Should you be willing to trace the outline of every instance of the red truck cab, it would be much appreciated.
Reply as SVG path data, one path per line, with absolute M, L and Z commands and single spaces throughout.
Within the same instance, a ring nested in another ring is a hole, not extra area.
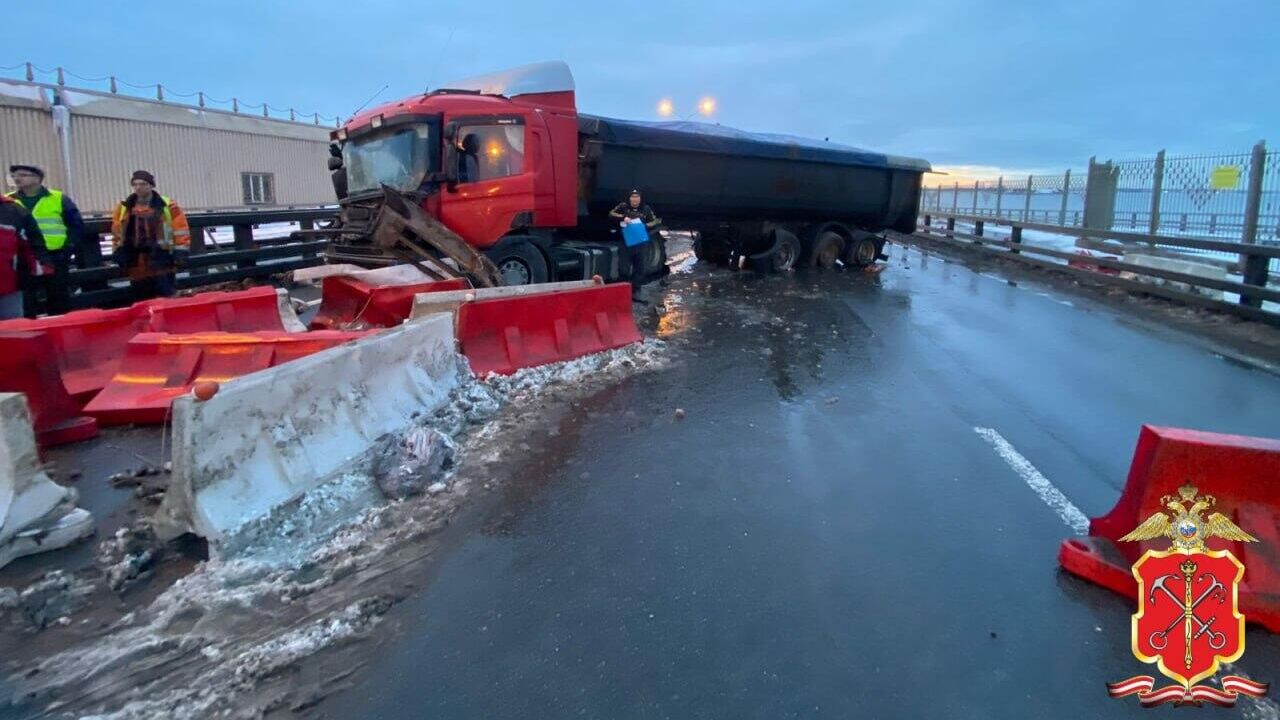
M 370 109 L 355 116 L 331 136 L 341 147 L 341 163 L 346 175 L 346 197 L 342 199 L 350 221 L 360 222 L 360 209 L 378 201 L 383 183 L 420 202 L 420 207 L 478 250 L 489 251 L 513 236 L 545 255 L 548 249 L 528 240 L 544 232 L 577 224 L 577 156 L 578 122 L 572 77 L 563 63 L 548 63 L 522 68 L 518 73 L 496 73 Z M 500 273 L 532 274 L 525 282 L 545 281 L 550 262 L 545 256 L 543 267 L 500 267 Z

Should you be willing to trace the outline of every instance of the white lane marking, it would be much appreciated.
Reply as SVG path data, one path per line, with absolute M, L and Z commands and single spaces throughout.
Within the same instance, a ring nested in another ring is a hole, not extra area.
M 1007 441 L 995 429 L 974 427 L 974 432 L 991 444 L 1001 457 L 1077 535 L 1087 535 L 1089 522 L 1087 516 L 1076 506 Z M 1248 720 L 1280 720 L 1280 704 L 1269 698 L 1256 699 L 1242 696 L 1240 707 L 1242 716 Z M 1232 663 L 1224 663 L 1222 667 L 1226 672 L 1252 679 L 1244 669 Z
M 1086 515 L 1046 478 L 998 432 L 991 428 L 973 427 L 974 432 L 992 445 L 997 453 L 1052 510 L 1078 535 L 1087 535 L 1089 520 Z

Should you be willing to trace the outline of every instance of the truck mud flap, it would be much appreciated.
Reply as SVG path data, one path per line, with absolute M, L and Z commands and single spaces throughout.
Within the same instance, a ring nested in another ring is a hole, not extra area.
M 79 404 L 66 391 L 59 368 L 57 356 L 52 340 L 47 331 L 7 331 L 0 334 L 0 392 L 20 393 L 26 396 L 33 422 L 36 441 L 42 446 L 51 446 L 80 441 L 94 437 L 99 433 L 98 424 L 93 418 L 82 415 Z
M 241 291 L 218 291 L 201 293 L 190 297 L 157 299 L 140 302 L 134 306 L 146 314 L 148 330 L 174 334 L 204 332 L 246 332 L 267 331 L 302 332 L 306 329 L 293 310 L 286 291 L 264 286 Z
M 196 383 L 203 381 L 223 382 L 273 367 L 363 337 L 366 333 L 327 331 L 296 333 L 271 331 L 254 333 L 200 333 L 185 335 L 154 333 L 139 334 L 128 343 L 118 371 L 107 386 L 83 410 L 103 425 L 142 424 L 162 424 L 168 419 L 172 400 L 189 392 Z
M 63 547 L 92 533 L 94 528 L 92 516 L 86 511 L 75 507 L 77 495 L 74 490 L 54 483 L 40 466 L 32 424 L 26 400 L 19 393 L 0 393 L 0 569 L 17 557 Z
M 311 329 L 341 329 L 351 327 L 366 327 L 383 328 L 397 326 L 409 318 L 416 294 L 462 290 L 471 286 L 462 278 L 391 285 L 373 285 L 354 277 L 338 275 L 323 278 L 321 304 L 310 324 Z
M 415 314 L 429 310 L 453 312 L 458 345 L 475 375 L 483 377 L 491 373 L 510 374 L 522 368 L 568 360 L 642 341 L 631 311 L 631 288 L 625 283 L 605 285 L 583 282 L 508 287 L 418 296 L 415 300 Z
M 1229 549 L 1247 570 L 1239 591 L 1240 609 L 1249 621 L 1259 623 L 1273 632 L 1280 632 L 1280 440 L 1229 435 L 1165 427 L 1143 426 L 1137 443 L 1126 484 L 1115 507 L 1105 515 L 1091 520 L 1088 537 L 1066 539 L 1059 548 L 1059 563 L 1066 571 L 1135 600 L 1138 588 L 1130 567 L 1147 549 L 1168 550 L 1169 539 L 1138 542 L 1118 542 L 1152 515 L 1165 510 L 1161 497 L 1178 495 L 1178 488 L 1188 481 L 1197 486 L 1200 495 L 1214 495 L 1220 503 L 1211 512 L 1221 512 L 1260 542 L 1244 543 L 1212 538 L 1206 543 L 1211 550 Z
M 0 353 L 11 356 L 17 351 L 6 347 L 6 337 L 10 331 L 42 331 L 49 336 L 65 390 L 81 404 L 86 403 L 107 384 L 116 371 L 128 341 L 135 335 L 146 330 L 147 319 L 136 306 L 111 310 L 91 309 L 76 311 L 66 314 L 35 319 L 17 319 L 0 322 Z
M 402 432 L 413 424 L 415 415 L 428 414 L 445 403 L 459 378 L 450 317 L 441 315 L 380 332 L 283 365 L 226 382 L 213 397 L 203 402 L 188 394 L 173 404 L 173 472 L 170 486 L 156 517 L 159 534 L 168 539 L 189 531 L 207 539 L 213 552 L 223 554 L 242 545 L 232 541 L 251 527 L 351 466 L 385 434 Z

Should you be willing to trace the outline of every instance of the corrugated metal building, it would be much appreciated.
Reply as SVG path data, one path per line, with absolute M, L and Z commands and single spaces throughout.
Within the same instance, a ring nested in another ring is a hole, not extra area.
M 146 169 L 156 176 L 158 190 L 188 209 L 316 205 L 336 202 L 326 165 L 329 127 L 102 93 L 0 79 L 0 159 L 6 189 L 12 189 L 6 170 L 11 163 L 35 164 L 46 170 L 49 185 L 67 190 L 86 214 L 106 213 L 130 192 L 129 180 L 133 170 Z

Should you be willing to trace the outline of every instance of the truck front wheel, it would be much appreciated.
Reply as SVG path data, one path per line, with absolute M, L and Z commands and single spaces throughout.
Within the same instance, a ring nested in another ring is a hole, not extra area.
M 642 270 L 644 277 L 649 278 L 654 276 L 662 270 L 665 262 L 665 249 L 664 240 L 658 232 L 654 230 L 651 234 L 651 240 L 645 244 L 642 257 Z
M 547 282 L 549 278 L 548 268 L 545 260 L 537 248 L 525 241 L 517 241 L 504 244 L 486 253 L 496 266 L 503 285 L 527 285 Z

